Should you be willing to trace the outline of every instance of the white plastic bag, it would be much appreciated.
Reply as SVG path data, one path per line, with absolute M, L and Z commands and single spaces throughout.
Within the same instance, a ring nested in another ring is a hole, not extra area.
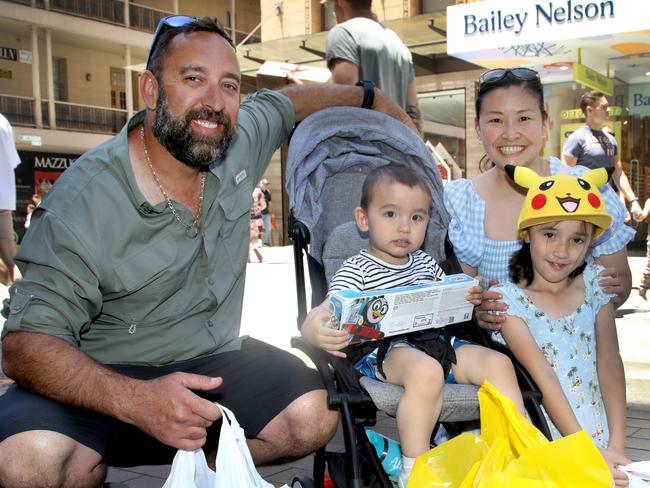
M 198 449 L 192 452 L 179 450 L 174 458 L 170 474 L 162 488 L 228 488 L 232 487 L 245 488 L 274 488 L 274 486 L 262 479 L 255 467 L 246 443 L 244 432 L 238 423 L 233 413 L 225 407 L 218 405 L 222 413 L 223 418 L 216 461 L 217 473 L 209 469 L 202 449 Z M 289 488 L 286 484 L 282 488 Z
M 643 461 L 629 464 L 625 466 L 620 466 L 619 469 L 627 474 L 629 479 L 629 488 L 646 488 L 650 485 L 646 482 L 650 481 L 650 461 Z

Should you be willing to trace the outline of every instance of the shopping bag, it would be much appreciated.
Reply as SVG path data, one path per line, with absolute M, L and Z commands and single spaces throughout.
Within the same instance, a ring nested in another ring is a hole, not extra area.
M 619 469 L 627 474 L 629 481 L 628 488 L 646 488 L 650 487 L 650 461 L 639 461 L 641 462 L 636 462 L 623 466 L 619 467 Z
M 202 449 L 198 449 L 192 452 L 179 450 L 175 456 L 169 476 L 162 488 L 228 488 L 232 487 L 245 488 L 274 488 L 274 486 L 262 479 L 256 469 L 249 451 L 244 433 L 232 412 L 222 405 L 218 405 L 222 413 L 222 419 L 216 462 L 216 473 L 209 468 Z M 286 484 L 282 488 L 288 488 Z
M 612 482 L 609 468 L 586 432 L 582 431 L 551 442 L 523 416 L 518 413 L 512 401 L 502 395 L 487 381 L 478 392 L 481 416 L 481 435 L 464 433 L 417 457 L 407 488 L 436 488 L 441 487 L 456 488 L 557 488 L 585 486 L 592 488 L 611 488 Z

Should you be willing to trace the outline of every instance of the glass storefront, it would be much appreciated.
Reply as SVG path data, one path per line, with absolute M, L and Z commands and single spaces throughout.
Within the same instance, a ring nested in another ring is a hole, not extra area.
M 419 107 L 422 112 L 424 139 L 440 169 L 443 180 L 456 179 L 465 176 L 466 172 L 466 122 L 465 89 L 460 89 L 448 90 L 422 93 L 418 94 Z
M 613 133 L 618 143 L 620 157 L 633 189 L 642 206 L 647 198 L 650 198 L 650 83 L 632 84 L 616 82 L 614 96 L 608 97 L 610 105 L 610 114 L 607 128 Z M 580 96 L 589 89 L 573 82 L 544 85 L 545 99 L 550 119 L 549 139 L 544 152 L 546 157 L 553 156 L 561 157 L 562 147 L 568 135 L 584 124 L 584 116 L 580 108 Z M 647 223 L 638 224 L 633 222 L 631 224 L 638 228 L 634 241 L 645 241 Z

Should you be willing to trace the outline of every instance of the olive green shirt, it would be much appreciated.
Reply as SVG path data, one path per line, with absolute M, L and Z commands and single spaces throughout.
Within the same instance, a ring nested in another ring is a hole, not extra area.
M 143 122 L 144 112 L 137 113 L 117 136 L 83 155 L 62 175 L 34 214 L 16 260 L 23 275 L 11 288 L 3 336 L 12 331 L 38 332 L 58 337 L 72 344 L 102 363 L 131 363 L 164 364 L 240 348 L 239 334 L 249 237 L 249 215 L 254 187 L 261 178 L 273 153 L 288 136 L 296 118 L 291 101 L 279 93 L 263 90 L 246 98 L 241 104 L 236 132 L 225 159 L 214 164 L 206 177 L 201 232 L 190 238 L 164 201 L 154 206 L 146 201 L 135 180 L 128 152 L 127 132 Z M 173 203 L 185 221 L 193 222 L 192 213 L 178 203 Z

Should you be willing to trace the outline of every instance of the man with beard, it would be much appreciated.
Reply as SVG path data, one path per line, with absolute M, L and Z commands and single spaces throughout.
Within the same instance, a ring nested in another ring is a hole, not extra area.
M 273 152 L 285 140 L 296 121 L 325 106 L 369 104 L 413 126 L 405 113 L 378 90 L 373 100 L 368 88 L 307 85 L 286 87 L 282 92 L 260 91 L 239 102 L 240 72 L 232 42 L 215 19 L 174 16 L 160 21 L 139 87 L 147 108 L 134 116 L 117 136 L 85 154 L 62 176 L 33 215 L 29 232 L 16 259 L 24 277 L 13 286 L 3 312 L 7 318 L 2 339 L 3 369 L 16 383 L 0 400 L 0 486 L 100 486 L 108 465 L 169 464 L 177 448 L 191 450 L 205 446 L 214 462 L 219 412 L 213 401 L 231 407 L 245 431 L 256 463 L 267 463 L 301 457 L 325 444 L 334 433 L 338 414 L 327 409 L 325 392 L 316 373 L 290 354 L 253 339 L 239 337 L 252 188 L 261 177 Z M 307 319 L 322 321 L 327 311 L 318 310 Z

